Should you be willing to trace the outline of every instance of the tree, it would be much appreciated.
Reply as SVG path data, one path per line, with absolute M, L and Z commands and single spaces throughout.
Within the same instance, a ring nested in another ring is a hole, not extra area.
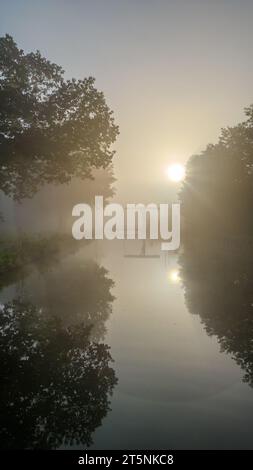
M 241 232 L 240 227 L 243 227 L 245 236 L 251 237 L 253 232 L 252 219 L 251 215 L 253 204 L 253 105 L 246 109 L 247 120 L 232 128 L 223 129 L 217 145 L 209 144 L 203 152 L 190 158 L 186 170 L 186 177 L 180 195 L 182 205 L 183 227 L 183 234 L 185 243 L 194 243 L 199 237 L 203 240 L 206 235 L 209 241 L 221 239 L 221 234 L 224 239 L 236 235 L 237 231 Z
M 221 351 L 229 353 L 244 372 L 244 381 L 253 387 L 253 318 L 252 314 L 253 298 L 253 253 L 252 248 L 253 226 L 252 221 L 253 199 L 253 105 L 246 109 L 247 120 L 232 128 L 223 129 L 218 143 L 207 147 L 201 155 L 192 156 L 187 165 L 186 178 L 180 194 L 183 219 L 183 249 L 180 256 L 181 275 L 185 293 L 186 304 L 190 312 L 199 315 L 208 335 L 215 335 L 221 347 Z
M 23 50 L 19 49 L 11 36 L 0 37 L 0 188 L 7 195 L 18 201 L 26 197 L 32 197 L 45 183 L 65 183 L 70 181 L 72 177 L 90 178 L 94 168 L 106 168 L 110 165 L 114 153 L 111 149 L 111 144 L 115 141 L 119 128 L 115 125 L 113 116 L 105 101 L 104 95 L 95 88 L 94 83 L 95 79 L 91 77 L 80 80 L 65 80 L 62 68 L 46 59 L 38 51 L 25 54 Z

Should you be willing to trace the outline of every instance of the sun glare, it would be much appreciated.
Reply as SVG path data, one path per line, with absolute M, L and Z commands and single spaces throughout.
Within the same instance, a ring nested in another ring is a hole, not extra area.
M 181 164 L 171 164 L 167 169 L 167 174 L 169 179 L 174 182 L 179 182 L 183 180 L 185 176 L 185 167 Z
M 173 271 L 169 272 L 169 280 L 174 283 L 176 283 L 180 282 L 180 276 L 178 271 L 176 270 L 171 270 Z

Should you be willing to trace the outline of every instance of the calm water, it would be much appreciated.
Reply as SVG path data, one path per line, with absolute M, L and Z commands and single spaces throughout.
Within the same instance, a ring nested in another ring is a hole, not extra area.
M 226 350 L 222 352 L 215 333 L 209 336 L 197 310 L 194 315 L 185 305 L 185 286 L 180 276 L 177 255 L 172 254 L 153 257 L 160 254 L 160 246 L 147 244 L 144 248 L 141 242 L 93 243 L 84 247 L 42 270 L 35 269 L 25 278 L 1 290 L 1 308 L 5 315 L 5 348 L 8 352 L 4 368 L 4 388 L 1 407 L 4 414 L 5 444 L 11 447 L 84 448 L 88 445 L 96 449 L 129 448 L 149 449 L 212 448 L 253 448 L 253 390 L 248 383 L 243 382 L 246 367 L 241 367 Z M 69 338 L 57 333 L 81 324 L 86 329 L 81 341 L 74 334 Z M 50 318 L 53 314 L 62 322 L 61 327 L 50 324 Z M 194 283 L 195 300 L 204 295 Z M 224 295 L 224 303 L 231 294 L 228 290 Z M 18 321 L 13 322 L 14 312 L 19 314 Z

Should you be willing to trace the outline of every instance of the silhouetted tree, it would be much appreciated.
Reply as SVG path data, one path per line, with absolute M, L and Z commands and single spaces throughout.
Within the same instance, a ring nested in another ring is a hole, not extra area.
M 109 397 L 117 381 L 113 370 L 110 364 L 112 360 L 108 346 L 89 340 L 89 328 L 80 324 L 66 328 L 59 319 L 48 315 L 41 309 L 35 308 L 32 304 L 17 299 L 1 307 L 0 318 L 0 359 L 1 363 L 0 408 L 1 419 L 0 436 L 0 446 L 5 449 L 30 448 L 39 448 L 48 449 L 79 444 L 89 446 L 92 442 L 92 434 L 109 411 Z
M 39 51 L 26 54 L 18 48 L 11 36 L 0 37 L 0 189 L 7 195 L 17 200 L 31 196 L 46 183 L 66 183 L 74 176 L 84 178 L 90 177 L 94 168 L 106 168 L 111 162 L 114 153 L 111 149 L 111 145 L 115 140 L 118 133 L 118 128 L 114 123 L 112 113 L 106 104 L 103 93 L 98 91 L 94 85 L 94 78 L 90 77 L 82 80 L 64 80 L 64 69 L 42 57 Z
M 222 233 L 224 238 L 236 236 L 238 229 L 240 232 L 240 226 L 244 226 L 244 234 L 251 237 L 253 232 L 253 226 L 251 214 L 253 205 L 253 106 L 246 109 L 247 120 L 237 126 L 223 130 L 218 143 L 214 145 L 208 145 L 201 155 L 192 156 L 187 165 L 186 176 L 181 192 L 180 197 L 182 204 L 183 228 L 184 241 L 192 243 L 197 240 L 200 232 L 208 237 L 209 243 L 217 238 L 221 238 Z
M 185 291 L 186 302 L 190 312 L 198 314 L 208 334 L 216 336 L 223 352 L 230 353 L 244 371 L 244 381 L 253 386 L 253 225 L 252 221 L 253 201 L 253 106 L 246 109 L 247 120 L 237 126 L 223 130 L 218 144 L 208 146 L 202 154 L 192 157 L 187 166 L 186 178 L 180 195 L 183 219 L 183 248 L 180 256 L 181 274 Z

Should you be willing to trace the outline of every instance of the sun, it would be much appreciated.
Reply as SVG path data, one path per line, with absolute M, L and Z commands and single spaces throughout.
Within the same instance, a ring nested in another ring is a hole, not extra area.
M 172 283 L 176 283 L 180 282 L 180 276 L 178 270 L 175 269 L 169 272 L 169 279 Z
M 183 180 L 185 176 L 185 167 L 181 164 L 171 164 L 167 169 L 167 175 L 170 180 L 174 182 L 178 182 L 183 181 Z

